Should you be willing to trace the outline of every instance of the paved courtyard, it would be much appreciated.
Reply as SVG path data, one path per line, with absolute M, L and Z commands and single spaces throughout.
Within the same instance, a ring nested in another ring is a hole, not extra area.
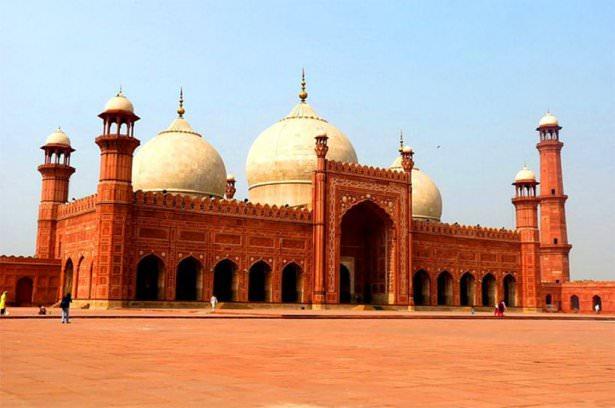
M 325 320 L 249 319 L 161 319 L 117 318 L 113 319 L 74 319 L 70 325 L 61 325 L 58 319 L 5 319 L 0 322 L 0 406 L 5 407 L 244 407 L 504 407 L 558 406 L 571 407 L 615 407 L 615 321 L 453 320 Z

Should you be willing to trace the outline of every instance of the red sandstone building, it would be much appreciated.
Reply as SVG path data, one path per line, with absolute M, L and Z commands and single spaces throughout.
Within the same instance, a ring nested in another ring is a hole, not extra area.
M 615 282 L 570 281 L 564 187 L 562 178 L 560 128 L 557 119 L 548 112 L 539 122 L 540 184 L 531 170 L 524 168 L 515 176 L 513 204 L 516 210 L 516 230 L 440 223 L 442 207 L 440 193 L 431 179 L 414 166 L 413 151 L 402 144 L 398 158 L 388 170 L 359 164 L 351 144 L 344 134 L 317 114 L 306 101 L 305 82 L 298 103 L 287 116 L 259 135 L 250 152 L 247 166 L 250 200 L 234 200 L 235 182 L 215 149 L 184 120 L 183 98 L 172 125 L 143 146 L 135 136 L 135 124 L 139 120 L 130 101 L 120 93 L 109 101 L 101 115 L 103 133 L 94 140 L 100 149 L 100 175 L 95 195 L 68 202 L 69 180 L 75 170 L 69 162 L 74 151 L 66 134 L 59 129 L 43 144 L 44 162 L 37 168 L 43 177 L 35 257 L 0 256 L 0 290 L 8 290 L 10 303 L 21 305 L 54 303 L 61 295 L 70 291 L 79 304 L 96 307 L 184 305 L 188 302 L 205 302 L 214 293 L 220 301 L 296 305 L 323 308 L 344 304 L 373 304 L 393 308 L 477 306 L 491 307 L 502 299 L 510 307 L 590 312 L 598 303 L 604 311 L 615 311 Z

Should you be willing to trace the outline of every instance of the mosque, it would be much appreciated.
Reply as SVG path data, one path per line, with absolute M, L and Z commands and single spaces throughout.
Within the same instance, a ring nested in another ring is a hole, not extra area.
M 43 144 L 43 163 L 37 167 L 42 177 L 35 256 L 31 257 L 0 256 L 0 290 L 7 290 L 9 303 L 20 305 L 55 303 L 64 293 L 71 293 L 79 306 L 95 308 L 132 307 L 200 307 L 213 295 L 230 307 L 303 307 L 317 309 L 369 305 L 392 309 L 423 310 L 435 308 L 490 307 L 503 299 L 509 307 L 527 310 L 592 312 L 597 304 L 603 311 L 615 311 L 615 282 L 570 280 L 564 185 L 561 162 L 560 124 L 555 116 L 547 112 L 539 122 L 537 147 L 540 157 L 540 181 L 526 166 L 515 175 L 511 190 L 517 219 L 515 230 L 441 223 L 442 199 L 436 183 L 415 164 L 413 150 L 402 143 L 389 168 L 378 168 L 359 163 L 350 138 L 311 108 L 303 79 L 298 103 L 284 117 L 263 131 L 253 142 L 246 161 L 249 199 L 235 200 L 235 181 L 217 150 L 186 120 L 182 95 L 171 125 L 143 144 L 134 134 L 138 117 L 131 101 L 121 91 L 107 102 L 99 116 L 102 122 L 101 134 L 93 140 L 100 149 L 100 172 L 95 194 L 68 202 L 69 181 L 75 170 L 70 160 L 75 151 L 67 134 L 58 128 Z

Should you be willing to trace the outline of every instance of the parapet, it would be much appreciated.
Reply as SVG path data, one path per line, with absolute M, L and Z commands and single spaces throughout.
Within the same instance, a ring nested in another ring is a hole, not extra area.
M 58 207 L 58 218 L 65 218 L 69 216 L 73 216 L 78 214 L 96 210 L 95 209 L 96 199 L 97 194 L 93 194 L 64 204 L 62 204 Z
M 503 228 L 493 228 L 477 226 L 468 226 L 455 223 L 455 224 L 442 223 L 431 221 L 413 220 L 413 232 L 420 232 L 452 236 L 474 238 L 487 239 L 508 240 L 519 241 L 520 237 L 518 233 L 514 230 Z
M 33 256 L 24 256 L 4 255 L 0 255 L 0 263 L 25 264 L 55 265 L 61 265 L 61 259 L 53 259 L 37 258 Z
M 144 192 L 139 190 L 135 194 L 135 204 L 140 205 L 181 210 L 215 214 L 224 214 L 233 216 L 274 219 L 284 221 L 294 221 L 298 222 L 311 223 L 312 219 L 312 212 L 304 208 L 294 208 L 290 207 L 246 202 L 235 200 L 223 199 L 212 197 L 203 198 L 186 195 L 155 192 Z
M 389 181 L 404 182 L 408 182 L 408 175 L 404 172 L 401 171 L 364 165 L 356 163 L 352 163 L 333 161 L 327 160 L 327 166 L 326 168 L 328 172 L 349 174 L 373 178 L 383 179 Z

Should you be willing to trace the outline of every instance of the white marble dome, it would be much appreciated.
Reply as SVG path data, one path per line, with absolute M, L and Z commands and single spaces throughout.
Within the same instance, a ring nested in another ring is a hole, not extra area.
M 134 113 L 134 107 L 131 101 L 123 95 L 122 91 L 120 90 L 117 95 L 108 100 L 104 108 L 104 112 L 113 111 L 122 111 L 127 112 Z
M 45 142 L 45 145 L 58 145 L 71 146 L 71 143 L 69 138 L 65 132 L 59 127 L 58 126 L 57 130 L 50 134 L 47 138 Z
M 431 178 L 417 167 L 414 167 L 411 173 L 412 189 L 412 218 L 436 221 L 440 221 L 442 213 L 442 201 L 441 194 L 438 188 Z M 402 158 L 398 156 L 389 168 L 390 170 L 404 171 L 402 165 Z
M 516 175 L 514 180 L 515 182 L 526 181 L 536 181 L 535 173 L 526 166 L 524 164 L 524 166 Z
M 549 112 L 548 112 L 540 119 L 538 127 L 553 126 L 559 126 L 558 120 L 556 116 L 555 116 Z
M 132 174 L 134 190 L 153 191 L 165 191 L 172 193 L 187 194 L 197 196 L 211 196 L 224 197 L 226 182 L 226 171 L 224 163 L 216 149 L 197 133 L 192 128 L 188 122 L 180 115 L 168 128 L 138 149 L 134 157 Z
M 292 109 L 288 115 L 262 132 L 253 143 L 247 157 L 246 168 L 250 201 L 278 205 L 303 206 L 311 207 L 312 193 L 312 173 L 316 169 L 315 136 L 326 132 L 328 138 L 328 148 L 327 159 L 336 161 L 357 163 L 357 157 L 351 142 L 340 130 L 319 116 L 305 100 L 308 94 L 303 91 L 300 95 L 301 101 Z

